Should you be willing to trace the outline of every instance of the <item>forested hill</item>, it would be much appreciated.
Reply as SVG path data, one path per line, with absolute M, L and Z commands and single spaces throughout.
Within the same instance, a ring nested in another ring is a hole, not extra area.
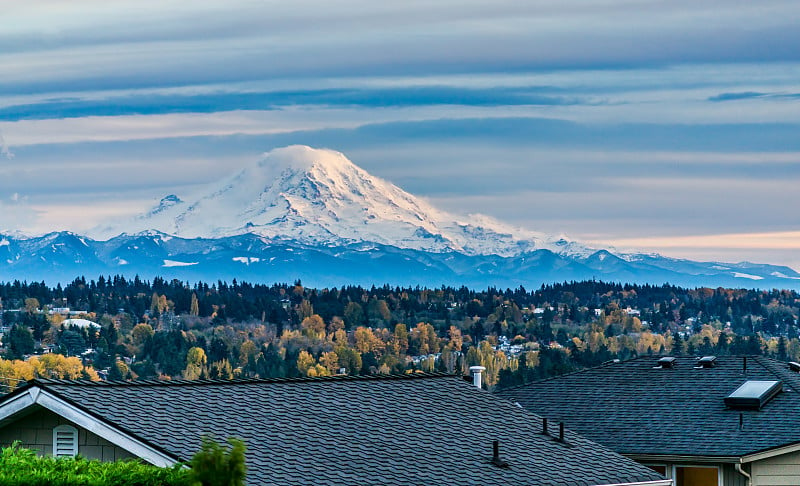
M 238 281 L 190 284 L 179 281 L 126 279 L 118 275 L 88 281 L 82 277 L 65 286 L 49 287 L 42 283 L 13 282 L 0 285 L 5 357 L 19 360 L 48 351 L 79 357 L 85 365 L 118 378 L 173 377 L 291 376 L 348 373 L 399 373 L 417 370 L 465 371 L 470 364 L 487 365 L 487 383 L 491 386 L 515 383 L 605 361 L 649 353 L 695 354 L 762 353 L 785 359 L 800 359 L 797 318 L 800 313 L 800 294 L 791 290 L 687 289 L 673 286 L 624 285 L 590 281 L 546 285 L 536 290 L 491 288 L 481 291 L 459 288 L 346 287 L 321 289 L 304 288 L 299 281 L 292 284 L 255 285 Z M 100 324 L 98 328 L 62 325 L 66 317 L 81 317 Z
M 648 321 L 652 330 L 665 331 L 671 324 L 684 322 L 691 317 L 701 324 L 717 320 L 731 323 L 733 330 L 789 333 L 800 306 L 800 294 L 792 290 L 762 290 L 694 288 L 689 289 L 668 285 L 626 285 L 596 281 L 570 282 L 543 286 L 535 290 L 490 288 L 479 292 L 463 287 L 420 288 L 380 287 L 365 288 L 358 286 L 320 289 L 304 288 L 301 283 L 265 285 L 242 282 L 190 283 L 157 278 L 151 281 L 102 276 L 95 280 L 77 279 L 65 286 L 49 287 L 43 283 L 15 282 L 0 284 L 0 304 L 4 310 L 21 309 L 28 298 L 35 298 L 41 306 L 68 308 L 98 315 L 123 313 L 138 321 L 144 321 L 166 311 L 179 315 L 216 318 L 217 322 L 258 320 L 280 326 L 298 324 L 299 315 L 291 308 L 307 303 L 327 322 L 335 316 L 343 317 L 348 326 L 376 324 L 384 327 L 398 322 L 460 320 L 470 317 L 486 318 L 493 314 L 501 303 L 511 304 L 514 310 L 554 307 L 550 316 L 554 321 L 589 322 L 595 318 L 594 309 L 632 308 L 641 311 L 640 319 Z M 747 318 L 756 319 L 760 323 L 746 322 Z M 509 323 L 522 324 L 512 319 Z

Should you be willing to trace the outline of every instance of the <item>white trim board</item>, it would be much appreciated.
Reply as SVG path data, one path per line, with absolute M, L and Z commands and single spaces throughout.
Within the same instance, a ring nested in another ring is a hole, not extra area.
M 78 408 L 68 403 L 47 391 L 35 385 L 25 392 L 19 394 L 0 406 L 0 422 L 21 411 L 35 404 L 39 405 L 53 412 L 92 433 L 126 450 L 132 454 L 154 465 L 162 467 L 168 467 L 179 463 L 173 457 L 155 449 L 132 436 L 116 428 L 102 422 L 87 414 Z
M 782 455 L 794 452 L 800 451 L 800 442 L 785 446 L 781 446 L 764 451 L 745 455 L 740 458 L 740 463 L 745 463 L 757 461 L 764 459 Z
M 672 479 L 663 479 L 665 480 L 648 481 L 644 482 L 624 483 L 620 483 L 600 485 L 594 485 L 597 486 L 673 486 L 673 482 Z

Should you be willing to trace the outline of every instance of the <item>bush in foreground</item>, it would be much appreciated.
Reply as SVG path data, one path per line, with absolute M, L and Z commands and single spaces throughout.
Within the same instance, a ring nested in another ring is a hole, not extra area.
M 208 436 L 203 436 L 201 449 L 194 456 L 190 463 L 192 476 L 195 485 L 206 486 L 244 486 L 246 474 L 245 457 L 245 445 L 243 441 L 233 438 L 228 439 L 229 448 L 221 445 Z
M 190 476 L 190 471 L 179 465 L 169 468 L 162 468 L 133 461 L 102 462 L 97 460 L 90 460 L 82 457 L 68 458 L 38 457 L 34 451 L 22 448 L 16 443 L 11 446 L 3 448 L 0 452 L 0 483 L 4 486 L 115 486 L 119 485 L 138 486 L 190 486 L 193 482 Z

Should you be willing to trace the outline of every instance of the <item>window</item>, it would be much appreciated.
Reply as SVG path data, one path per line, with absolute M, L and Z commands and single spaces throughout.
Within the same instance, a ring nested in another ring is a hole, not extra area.
M 692 466 L 688 467 L 677 466 L 675 469 L 675 486 L 719 486 L 719 469 L 715 467 Z
M 660 474 L 665 477 L 667 477 L 667 466 L 665 465 L 661 465 L 645 464 L 645 466 Z
M 78 431 L 75 427 L 68 425 L 59 425 L 53 429 L 53 457 L 72 457 L 78 454 Z

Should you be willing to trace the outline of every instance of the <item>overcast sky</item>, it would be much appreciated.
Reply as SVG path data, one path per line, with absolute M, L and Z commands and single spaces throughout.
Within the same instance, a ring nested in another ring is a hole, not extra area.
M 307 1 L 30 0 L 3 3 L 0 44 L 0 229 L 37 233 L 63 229 L 81 230 L 105 220 L 143 211 L 167 193 L 181 194 L 255 161 L 262 152 L 297 142 L 342 151 L 356 164 L 445 209 L 460 213 L 483 213 L 530 229 L 567 235 L 575 239 L 696 259 L 784 264 L 800 268 L 800 2 L 716 0 L 420 1 Z

